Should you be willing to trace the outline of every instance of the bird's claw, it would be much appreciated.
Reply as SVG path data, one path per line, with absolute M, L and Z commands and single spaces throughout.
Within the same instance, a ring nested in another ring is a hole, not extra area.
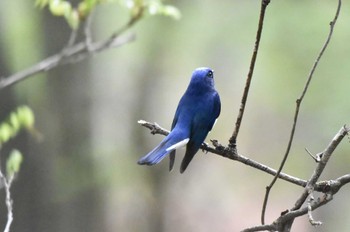
M 203 150 L 201 151 L 207 154 L 208 152 L 209 144 L 205 142 L 203 142 L 202 145 L 201 149 Z
M 215 148 L 215 149 L 220 151 L 225 150 L 225 147 L 218 142 L 218 140 L 212 139 L 214 140 L 210 140 Z

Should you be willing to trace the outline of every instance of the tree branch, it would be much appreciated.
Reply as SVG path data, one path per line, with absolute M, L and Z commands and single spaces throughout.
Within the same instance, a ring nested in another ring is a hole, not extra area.
M 328 146 L 324 151 L 320 162 L 318 164 L 314 172 L 304 190 L 304 191 L 300 197 L 296 202 L 294 207 L 291 209 L 294 210 L 299 209 L 305 201 L 310 191 L 314 189 L 315 185 L 327 164 L 331 156 L 336 148 L 345 136 L 349 133 L 350 129 L 345 126 L 343 126 L 335 136 L 331 142 Z M 347 174 L 346 176 L 340 177 L 338 180 L 340 184 L 345 184 L 349 182 L 349 177 Z
M 282 215 L 271 224 L 267 225 L 262 225 L 256 226 L 242 230 L 242 232 L 246 232 L 265 231 L 284 231 L 284 226 L 287 221 L 293 219 L 297 217 L 302 216 L 308 214 L 312 209 L 312 211 L 326 204 L 332 200 L 333 199 L 332 195 L 325 194 L 321 197 L 317 198 L 317 200 L 311 200 L 309 204 L 306 206 L 300 209 L 295 211 L 291 211 L 282 213 Z
M 0 180 L 5 189 L 5 194 L 6 196 L 5 201 L 7 209 L 7 220 L 4 232 L 9 232 L 13 219 L 13 206 L 12 208 L 13 201 L 12 201 L 10 189 L 13 181 L 13 177 L 15 177 L 12 175 L 7 179 L 0 169 Z
M 240 162 L 244 164 L 274 176 L 277 174 L 277 171 L 265 165 L 237 153 L 236 151 L 222 145 L 216 140 L 211 140 L 213 147 L 205 143 L 202 144 L 201 149 L 207 152 L 210 152 L 216 155 Z M 336 193 L 342 185 L 350 182 L 350 174 L 348 174 L 331 181 L 324 181 L 320 182 L 315 185 L 314 190 L 320 192 L 327 193 L 329 192 Z M 138 123 L 143 126 L 151 130 L 151 135 L 160 134 L 166 136 L 171 132 L 163 128 L 156 123 L 148 122 L 144 120 L 139 120 Z M 307 181 L 287 174 L 281 172 L 278 176 L 279 178 L 296 185 L 303 187 L 307 186 Z
M 96 53 L 101 52 L 108 49 L 118 47 L 126 44 L 134 40 L 135 36 L 130 34 L 123 36 L 121 36 L 126 30 L 132 27 L 135 23 L 141 19 L 143 10 L 141 11 L 136 15 L 135 15 L 122 27 L 108 38 L 102 41 L 92 42 L 90 30 L 92 13 L 88 17 L 85 25 L 84 32 L 85 37 L 83 42 L 75 43 L 77 35 L 77 30 L 72 30 L 69 40 L 67 44 L 62 50 L 62 51 L 45 59 L 34 65 L 28 68 L 11 75 L 7 77 L 0 77 L 0 90 L 7 87 L 11 86 L 27 78 L 39 73 L 47 71 L 62 65 L 78 62 Z
M 229 146 L 233 148 L 237 147 L 236 146 L 237 137 L 238 135 L 245 108 L 248 95 L 255 65 L 256 60 L 257 56 L 262 32 L 265 13 L 267 7 L 270 2 L 270 0 L 262 0 L 259 20 L 258 27 L 254 49 L 250 64 L 249 71 L 247 76 L 246 83 L 241 101 L 241 103 L 238 115 L 236 121 L 234 131 L 231 138 L 229 140 Z
M 242 230 L 242 232 L 247 232 L 262 231 L 276 231 L 275 227 L 276 228 L 274 225 L 258 225 L 260 226 L 256 226 Z
M 338 178 L 334 180 L 320 182 L 316 183 L 321 174 L 328 162 L 331 156 L 336 148 L 345 136 L 350 132 L 350 129 L 345 126 L 340 129 L 340 130 L 335 136 L 327 147 L 322 154 L 323 154 L 321 160 L 318 164 L 313 174 L 307 184 L 301 196 L 297 201 L 294 207 L 290 210 L 284 213 L 269 226 L 274 226 L 274 231 L 290 231 L 291 226 L 295 218 L 304 215 L 308 214 L 319 207 L 326 204 L 333 199 L 333 195 L 337 193 L 343 186 L 350 182 L 350 174 L 345 175 Z M 314 191 L 320 191 L 321 189 L 325 194 L 316 200 L 310 199 L 309 203 L 306 206 L 302 207 L 308 196 Z M 245 229 L 244 232 L 253 231 L 263 231 L 262 226 Z
M 233 160 L 240 162 L 244 164 L 265 172 L 272 175 L 276 175 L 277 171 L 265 165 L 244 156 L 237 153 L 235 149 L 231 149 L 230 147 L 226 147 L 222 145 L 216 140 L 211 140 L 213 147 L 205 143 L 201 144 L 201 149 L 207 152 L 210 152 L 217 155 Z M 142 120 L 139 120 L 138 123 L 143 126 L 151 130 L 151 134 L 160 134 L 166 136 L 171 132 L 163 128 L 156 123 L 153 123 Z M 278 177 L 289 182 L 300 186 L 305 187 L 307 183 L 307 181 L 300 179 L 284 173 L 280 173 Z
M 292 220 L 297 217 L 308 214 L 311 211 L 327 203 L 332 200 L 332 196 L 338 192 L 342 187 L 350 182 L 350 174 L 347 174 L 337 178 L 338 179 L 316 182 L 319 176 L 326 165 L 331 155 L 342 140 L 350 131 L 350 128 L 343 126 L 335 136 L 330 143 L 322 153 L 322 157 L 316 168 L 314 173 L 317 173 L 317 178 L 313 174 L 309 182 L 307 181 L 281 172 L 279 173 L 275 170 L 265 165 L 259 163 L 244 156 L 234 152 L 235 150 L 231 149 L 222 145 L 216 140 L 212 140 L 213 146 L 203 143 L 201 149 L 208 152 L 243 163 L 254 168 L 275 176 L 278 175 L 279 178 L 294 184 L 305 188 L 306 198 L 311 191 L 315 191 L 324 193 L 324 197 L 316 200 L 310 199 L 309 204 L 301 209 L 293 209 L 290 211 L 285 212 L 270 225 L 264 225 L 256 226 L 243 230 L 244 232 L 259 231 L 264 231 L 268 230 L 273 231 L 283 231 L 282 229 L 288 220 Z M 169 134 L 169 131 L 161 127 L 157 124 L 148 122 L 143 120 L 139 120 L 138 123 L 143 126 L 151 130 L 151 134 L 160 134 L 165 136 Z M 307 199 L 305 198 L 303 202 Z
M 298 119 L 300 107 L 301 104 L 307 91 L 311 81 L 314 73 L 322 56 L 323 56 L 324 52 L 328 46 L 329 43 L 332 36 L 334 27 L 340 12 L 341 6 L 341 0 L 339 0 L 337 9 L 334 18 L 330 23 L 330 30 L 326 40 L 311 70 L 306 83 L 300 97 L 297 99 L 293 123 L 286 151 L 276 175 L 271 182 L 270 185 L 266 187 L 266 191 L 262 208 L 261 221 L 262 224 L 264 224 L 265 218 L 265 214 L 268 200 L 270 191 L 271 189 L 274 185 L 277 180 L 278 176 L 278 175 L 282 170 L 289 155 L 290 151 L 294 138 L 295 131 Z

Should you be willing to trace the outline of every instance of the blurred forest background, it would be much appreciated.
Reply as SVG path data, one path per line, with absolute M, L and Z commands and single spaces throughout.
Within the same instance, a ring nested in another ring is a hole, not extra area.
M 163 140 L 161 135 L 151 136 L 148 130 L 138 125 L 137 120 L 142 119 L 157 123 L 169 129 L 179 100 L 186 88 L 193 69 L 207 65 L 215 70 L 216 87 L 221 96 L 222 112 L 215 127 L 206 140 L 217 139 L 225 145 L 232 133 L 254 44 L 261 1 L 240 1 L 180 0 L 165 2 L 178 7 L 183 17 L 179 20 L 161 16 L 144 18 L 129 31 L 137 35 L 136 41 L 122 47 L 99 53 L 79 63 L 64 66 L 28 79 L 12 87 L 0 90 L 0 121 L 19 105 L 28 104 L 35 113 L 36 127 L 44 137 L 41 142 L 24 132 L 1 151 L 3 161 L 11 147 L 17 147 L 24 155 L 23 167 L 12 187 L 12 196 L 14 200 L 14 220 L 11 231 L 118 231 L 122 232 L 141 231 L 147 232 L 238 231 L 247 227 L 260 224 L 261 209 L 266 187 L 273 177 L 234 161 L 211 154 L 198 153 L 184 174 L 179 174 L 179 163 L 184 151 L 178 152 L 174 172 L 168 172 L 168 159 L 153 167 L 137 166 L 136 161 Z M 293 1 L 282 0 L 271 2 L 267 10 L 261 44 L 245 115 L 238 140 L 238 152 L 276 169 L 284 154 L 291 128 L 296 99 L 300 95 L 310 69 L 329 31 L 329 23 L 334 16 L 337 2 L 322 0 Z M 305 179 L 311 175 L 316 163 L 304 152 L 305 147 L 316 154 L 324 149 L 342 125 L 350 122 L 349 92 L 350 80 L 350 2 L 344 2 L 331 43 L 317 70 L 303 104 L 292 150 L 284 172 Z M 34 1 L 22 0 L 0 0 L 0 76 L 7 76 L 28 67 L 57 52 L 66 44 L 70 33 L 69 25 L 61 18 L 55 17 L 48 12 L 34 7 Z M 313 213 L 314 218 L 323 222 L 322 226 L 313 229 L 306 216 L 297 219 L 293 227 L 294 231 L 347 231 L 350 226 L 350 187 L 346 185 L 333 201 Z M 92 30 L 94 40 L 104 38 L 128 21 L 128 12 L 117 3 L 101 4 L 95 11 Z M 303 189 L 279 180 L 271 192 L 266 219 L 268 224 L 293 204 Z M 332 179 L 349 172 L 350 150 L 349 140 L 345 139 L 334 155 L 321 179 Z M 4 227 L 6 220 L 5 194 L 2 188 L 0 195 L 0 227 Z

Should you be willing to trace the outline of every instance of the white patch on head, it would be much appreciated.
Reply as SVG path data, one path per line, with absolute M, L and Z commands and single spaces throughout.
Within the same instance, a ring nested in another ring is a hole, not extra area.
M 166 149 L 167 152 L 173 150 L 177 149 L 184 146 L 188 143 L 189 139 L 190 138 L 187 138 L 171 146 Z

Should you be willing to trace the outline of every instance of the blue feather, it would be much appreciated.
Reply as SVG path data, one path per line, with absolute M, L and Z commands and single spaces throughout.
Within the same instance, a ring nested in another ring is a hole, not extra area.
M 189 139 L 189 136 L 188 131 L 181 130 L 176 129 L 171 132 L 168 136 L 164 138 L 162 142 L 155 148 L 145 156 L 141 158 L 138 162 L 138 164 L 140 164 L 153 165 L 158 163 L 169 153 L 173 151 L 180 146 L 182 146 L 186 145 Z
M 139 164 L 153 165 L 160 162 L 168 153 L 170 157 L 169 169 L 172 170 L 175 158 L 175 150 L 182 145 L 186 145 L 186 152 L 180 168 L 180 172 L 183 173 L 194 156 L 197 152 L 204 141 L 207 135 L 212 128 L 216 120 L 220 113 L 221 107 L 220 98 L 214 87 L 213 71 L 208 68 L 199 68 L 194 71 L 188 87 L 181 99 L 179 103 L 173 120 L 171 133 L 155 148 L 145 156 L 138 161 Z

